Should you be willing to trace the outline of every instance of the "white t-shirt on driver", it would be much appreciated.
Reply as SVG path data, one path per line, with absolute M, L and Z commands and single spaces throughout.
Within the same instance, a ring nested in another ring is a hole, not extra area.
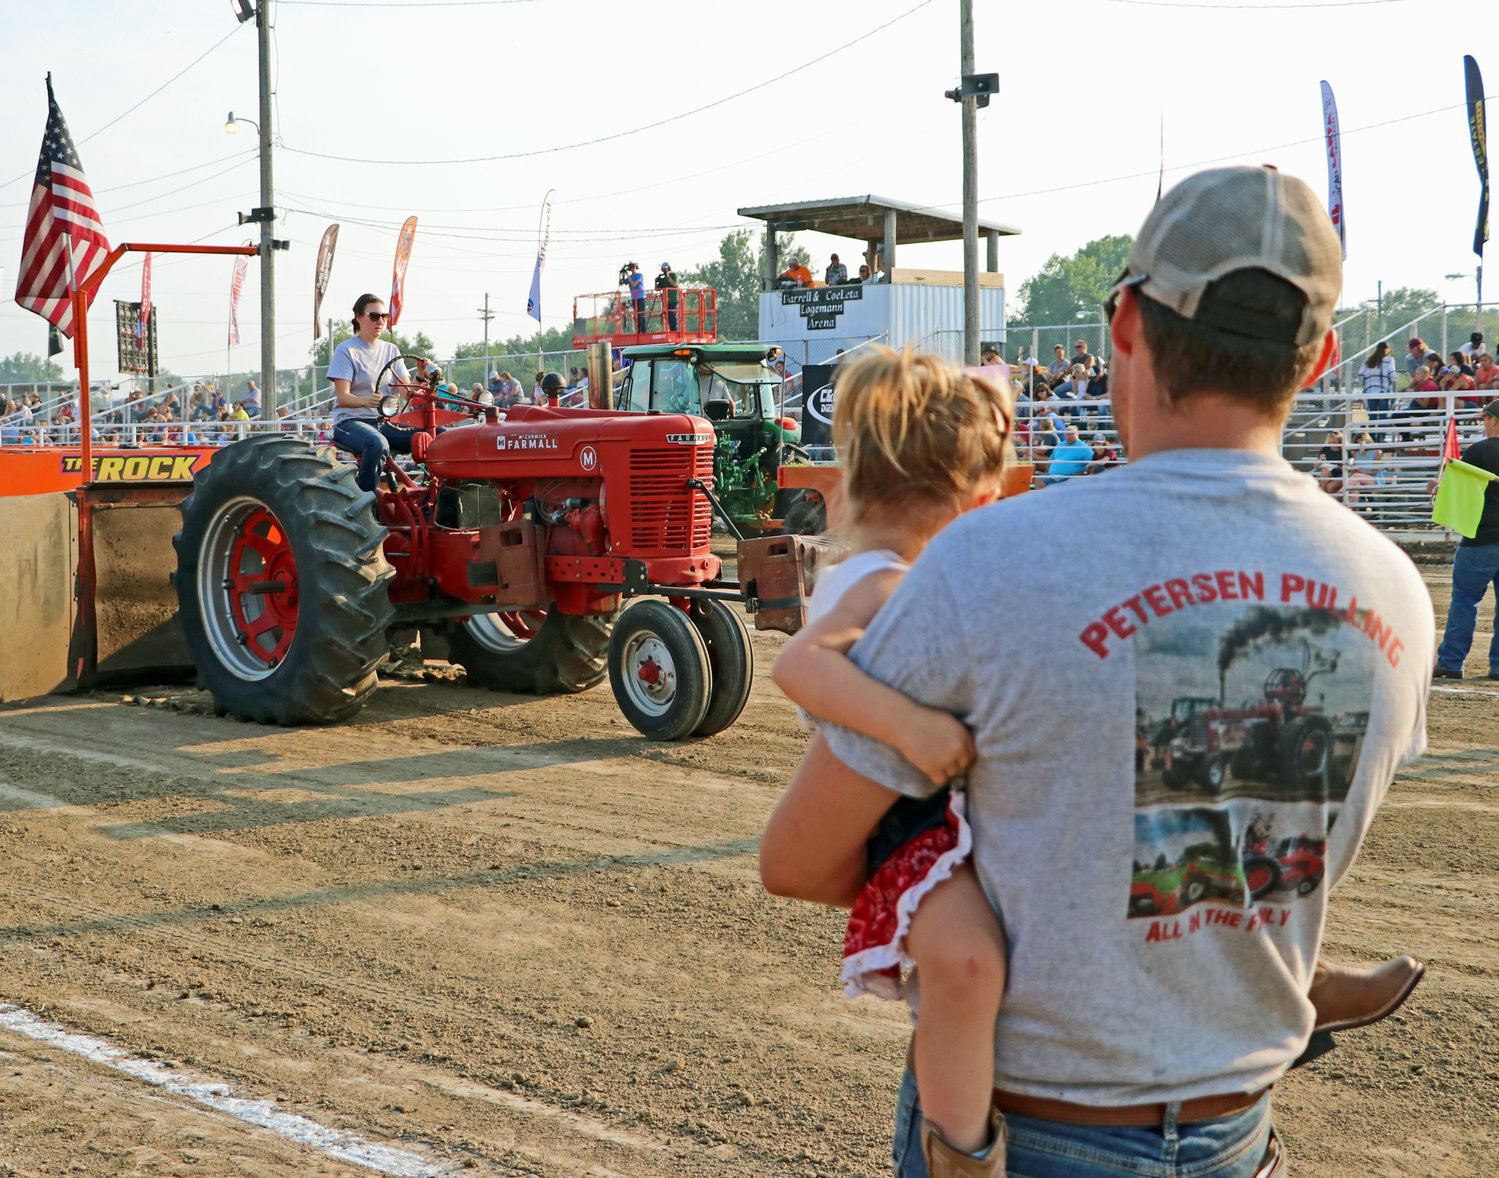
M 356 336 L 339 344 L 335 350 L 328 369 L 328 380 L 342 379 L 350 381 L 350 392 L 356 396 L 367 396 L 374 391 L 374 382 L 383 367 L 401 353 L 394 343 L 378 339 L 369 345 Z M 344 420 L 378 420 L 378 414 L 374 408 L 352 408 L 335 405 L 332 418 L 335 425 Z M 392 378 L 405 381 L 410 379 L 404 363 L 397 361 L 385 378 L 386 387 Z

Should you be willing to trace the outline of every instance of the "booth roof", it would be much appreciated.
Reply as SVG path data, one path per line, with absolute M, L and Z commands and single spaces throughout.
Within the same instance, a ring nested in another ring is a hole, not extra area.
M 936 209 L 871 195 L 851 197 L 798 202 L 737 209 L 739 216 L 761 220 L 778 232 L 807 230 L 864 241 L 882 241 L 885 235 L 885 218 L 887 211 L 895 211 L 897 245 L 961 239 L 963 234 L 963 217 Z M 977 223 L 979 234 L 1018 235 L 1022 230 L 1013 226 L 981 220 Z

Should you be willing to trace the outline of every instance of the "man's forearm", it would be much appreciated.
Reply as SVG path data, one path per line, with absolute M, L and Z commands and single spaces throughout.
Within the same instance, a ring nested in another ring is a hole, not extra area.
M 768 892 L 840 908 L 851 907 L 865 883 L 867 862 L 866 842 L 898 795 L 852 770 L 832 754 L 820 734 L 813 741 L 769 821 L 760 848 L 761 879 Z

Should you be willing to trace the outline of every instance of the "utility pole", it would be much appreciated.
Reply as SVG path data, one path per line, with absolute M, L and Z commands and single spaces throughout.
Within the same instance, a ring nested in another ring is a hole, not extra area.
M 274 252 L 276 244 L 273 239 L 274 217 L 272 178 L 270 48 L 270 0 L 260 0 L 255 15 L 258 36 L 260 201 L 261 205 L 260 237 L 261 333 L 262 420 L 275 421 L 277 401 L 275 343 Z
M 976 124 L 978 95 L 967 92 L 961 99 L 964 290 L 964 361 L 967 366 L 977 366 L 980 360 L 980 328 L 977 211 L 977 159 Z M 972 0 L 960 0 L 960 40 L 961 74 L 965 81 L 974 74 L 975 64 Z
M 489 307 L 489 296 L 487 292 L 484 297 L 484 307 L 479 310 L 484 326 L 484 367 L 481 379 L 485 382 L 486 386 L 489 379 L 490 368 L 489 355 L 489 325 L 494 316 Z

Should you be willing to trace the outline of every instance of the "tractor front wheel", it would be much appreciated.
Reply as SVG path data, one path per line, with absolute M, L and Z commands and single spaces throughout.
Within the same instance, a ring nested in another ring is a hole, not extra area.
M 748 700 L 753 680 L 753 654 L 747 627 L 737 611 L 720 600 L 708 600 L 704 610 L 694 609 L 691 618 L 706 646 L 710 666 L 711 684 L 709 703 L 703 718 L 693 730 L 692 735 L 703 737 L 715 734 L 730 726 L 742 712 Z
M 448 624 L 449 661 L 463 667 L 472 683 L 492 690 L 538 694 L 580 693 L 600 683 L 606 672 L 605 655 L 609 645 L 612 617 L 567 615 L 552 609 L 541 611 L 518 611 L 475 615 L 464 621 Z
M 810 499 L 805 496 L 796 500 L 787 510 L 783 520 L 782 529 L 784 534 L 813 536 L 825 533 L 828 526 L 826 503 L 821 499 Z
M 334 723 L 355 715 L 376 685 L 375 669 L 387 651 L 386 631 L 393 617 L 385 586 L 394 573 L 380 549 L 386 530 L 372 517 L 371 496 L 356 486 L 353 468 L 318 454 L 309 444 L 290 438 L 261 435 L 219 450 L 181 506 L 182 529 L 173 537 L 178 559 L 175 581 L 183 627 L 202 682 L 213 695 L 216 711 L 249 721 L 287 725 Z
M 693 733 L 703 721 L 709 707 L 712 681 L 707 648 L 699 632 L 682 611 L 663 601 L 652 599 L 639 602 L 624 612 L 615 626 L 609 645 L 609 677 L 617 703 L 629 722 L 644 735 L 660 740 L 676 740 Z

